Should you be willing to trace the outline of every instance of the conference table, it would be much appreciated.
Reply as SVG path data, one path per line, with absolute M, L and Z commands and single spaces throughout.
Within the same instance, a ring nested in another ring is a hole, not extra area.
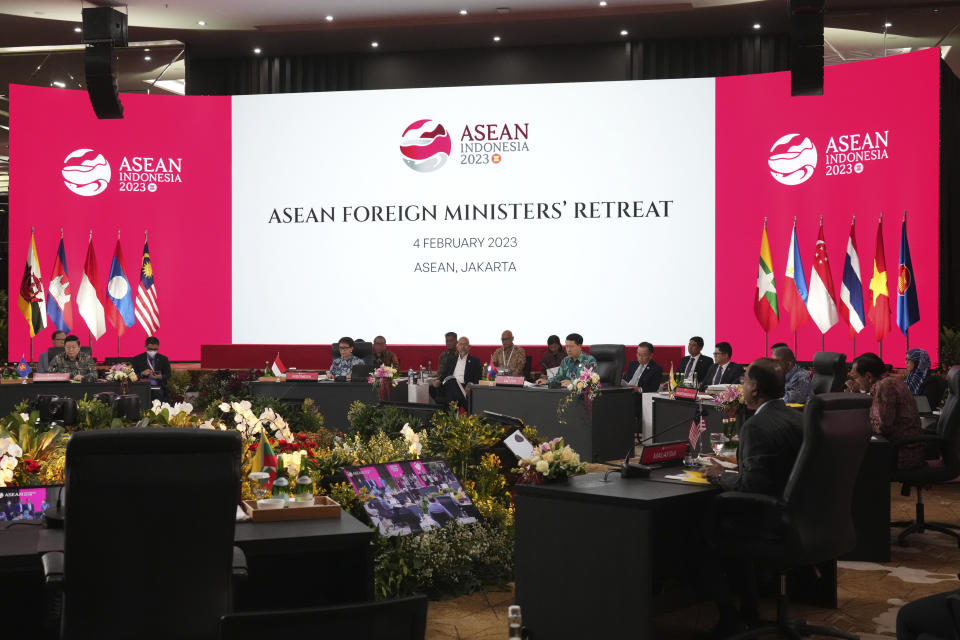
M 100 393 L 107 392 L 120 393 L 120 384 L 115 382 L 102 381 L 89 383 L 57 382 L 35 382 L 8 384 L 0 384 L 0 417 L 5 416 L 12 412 L 15 406 L 25 400 L 31 403 L 38 395 L 53 395 L 81 400 L 85 395 L 88 399 Z M 128 384 L 126 394 L 136 395 L 140 398 L 142 410 L 146 410 L 151 406 L 150 385 L 144 382 Z
M 351 404 L 356 401 L 376 405 L 380 400 L 378 392 L 366 381 L 339 382 L 323 380 L 319 381 L 297 381 L 285 382 L 257 381 L 249 383 L 250 394 L 275 398 L 286 404 L 300 405 L 307 398 L 313 399 L 315 408 L 325 417 L 325 425 L 328 429 L 346 431 L 349 425 L 347 413 Z M 389 400 L 406 401 L 408 394 L 406 381 L 402 381 L 395 387 L 391 388 Z
M 547 440 L 560 437 L 579 454 L 584 462 L 621 459 L 630 451 L 637 428 L 634 410 L 634 391 L 627 387 L 604 388 L 600 396 L 593 401 L 590 411 L 582 400 L 575 400 L 567 409 L 561 422 L 557 414 L 558 405 L 570 393 L 565 389 L 551 389 L 544 387 L 528 387 L 471 385 L 469 392 L 469 406 L 472 413 L 479 414 L 488 411 L 522 419 L 526 424 L 535 426 L 540 436 Z
M 245 552 L 248 568 L 248 580 L 234 603 L 237 610 L 277 609 L 368 601 L 374 599 L 374 531 L 348 513 L 342 512 L 339 518 L 263 523 L 237 522 L 233 542 Z M 18 612 L 15 616 L 4 616 L 4 632 L 17 631 L 11 637 L 36 637 L 43 614 L 43 598 L 41 556 L 45 552 L 63 550 L 63 530 L 44 528 L 38 520 L 26 523 L 4 524 L 0 529 L 0 581 L 4 586 L 4 610 Z M 294 584 L 285 584 L 281 576 L 315 576 L 307 588 L 299 588 Z M 109 524 L 104 524 L 104 533 L 109 536 Z

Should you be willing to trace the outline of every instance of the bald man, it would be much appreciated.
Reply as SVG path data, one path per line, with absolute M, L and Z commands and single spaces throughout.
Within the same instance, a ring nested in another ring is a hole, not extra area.
M 434 381 L 429 394 L 438 404 L 446 405 L 453 401 L 461 406 L 465 406 L 465 397 L 470 385 L 479 382 L 483 363 L 477 358 L 469 354 L 470 348 L 469 338 L 460 337 L 456 345 L 457 358 L 448 358 L 438 380 Z
M 498 372 L 504 375 L 517 376 L 523 376 L 526 364 L 526 355 L 523 348 L 514 345 L 514 336 L 510 330 L 505 330 L 502 334 L 501 338 L 502 346 L 495 350 L 491 358 L 491 362 Z

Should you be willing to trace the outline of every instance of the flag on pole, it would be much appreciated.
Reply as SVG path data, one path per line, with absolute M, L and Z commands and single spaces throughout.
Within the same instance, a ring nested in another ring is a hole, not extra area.
M 677 388 L 678 385 L 675 378 L 674 365 L 671 360 L 671 366 L 668 380 L 669 382 L 669 388 L 671 391 Z
M 906 217 L 905 215 L 902 224 L 897 287 L 897 324 L 903 334 L 907 335 L 908 329 L 920 319 L 917 293 L 907 237 Z
M 251 462 L 251 470 L 255 472 L 260 472 L 266 469 L 270 469 L 272 474 L 277 469 L 277 457 L 263 431 L 260 434 L 260 439 L 255 456 Z
M 16 367 L 18 374 L 21 379 L 25 378 L 32 373 L 32 369 L 29 364 L 26 360 L 23 354 L 20 360 Z
M 159 327 L 159 314 L 157 292 L 152 263 L 147 242 L 145 241 L 140 272 L 140 281 L 137 294 L 135 315 L 148 335 L 154 335 Z
M 790 314 L 790 322 L 791 330 L 794 331 L 811 319 L 807 309 L 807 304 L 809 293 L 804 269 L 797 241 L 795 220 L 792 232 L 785 273 L 786 283 L 783 299 L 783 306 Z
M 822 333 L 826 333 L 838 320 L 836 300 L 823 232 L 822 219 L 821 220 L 814 260 L 811 271 L 810 286 L 807 308 L 811 317 Z
M 17 303 L 30 329 L 31 338 L 46 327 L 47 320 L 41 274 L 34 236 L 32 231 L 30 243 Z
M 61 237 L 48 288 L 49 296 L 46 303 L 48 316 L 59 331 L 70 333 L 73 322 L 72 314 L 70 286 L 67 268 L 63 238 Z
M 127 328 L 132 327 L 135 321 L 133 298 L 129 282 L 123 268 L 123 258 L 121 245 L 118 237 L 107 283 L 107 297 L 112 304 L 107 307 L 107 316 L 119 336 L 123 334 Z
M 840 296 L 842 304 L 839 309 L 840 314 L 848 324 L 851 338 L 855 337 L 864 329 L 865 321 L 863 299 L 863 291 L 859 260 L 856 243 L 854 222 L 852 223 L 846 251 L 846 255 L 843 272 Z
M 756 318 L 765 332 L 770 332 L 779 322 L 779 313 L 776 288 L 768 239 L 764 222 L 761 243 L 754 309 Z
M 278 352 L 276 357 L 271 366 L 271 371 L 275 377 L 279 377 L 285 373 L 286 369 L 281 360 Z
M 691 424 L 688 437 L 691 447 L 695 449 L 701 435 L 707 428 L 701 405 L 698 404 L 697 410 Z
M 102 302 L 103 292 L 98 288 L 96 283 L 100 282 L 94 248 L 92 242 L 92 231 L 84 264 L 84 271 L 78 291 L 77 301 L 79 312 L 94 338 L 98 339 L 106 332 L 104 307 Z
M 870 317 L 874 327 L 876 340 L 881 342 L 890 329 L 889 292 L 882 233 L 882 215 L 877 230 L 875 255 L 873 263 L 873 273 L 869 285 L 872 296 L 872 302 Z

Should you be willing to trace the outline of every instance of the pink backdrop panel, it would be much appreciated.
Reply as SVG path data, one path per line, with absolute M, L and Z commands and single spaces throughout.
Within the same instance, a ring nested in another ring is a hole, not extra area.
M 47 290 L 62 227 L 73 302 L 74 331 L 86 345 L 89 334 L 75 304 L 91 229 L 101 280 L 105 287 L 117 237 L 120 230 L 125 272 L 136 295 L 145 230 L 149 232 L 149 244 L 159 298 L 161 351 L 174 360 L 199 359 L 201 343 L 231 341 L 231 276 L 231 129 L 229 97 L 199 97 L 123 95 L 124 119 L 97 120 L 85 92 L 12 85 L 11 89 L 11 149 L 9 318 L 10 358 L 16 360 L 30 352 L 29 329 L 16 304 L 31 232 L 34 226 L 44 286 Z M 101 154 L 110 166 L 110 182 L 100 194 L 89 196 L 77 195 L 66 186 L 62 173 L 67 156 L 83 148 Z M 179 176 L 180 182 L 158 182 L 151 192 L 149 180 L 123 180 L 121 173 L 145 173 L 120 169 L 124 159 L 135 169 L 136 158 L 148 158 L 178 161 L 180 170 L 164 172 Z M 126 357 L 142 352 L 146 333 L 138 322 L 120 338 L 119 355 Z M 96 358 L 118 356 L 117 335 L 108 320 L 106 333 L 92 345 Z M 34 359 L 49 346 L 52 323 L 34 339 Z
M 892 330 L 881 344 L 884 360 L 902 366 L 906 341 L 896 324 L 896 276 L 899 254 L 900 224 L 904 211 L 908 212 L 908 236 L 919 297 L 920 319 L 910 330 L 910 346 L 925 348 L 936 362 L 938 338 L 938 208 L 939 126 L 939 52 L 938 48 L 873 61 L 833 66 L 825 69 L 824 96 L 791 98 L 788 72 L 717 79 L 717 223 L 716 228 L 717 340 L 728 340 L 734 347 L 734 360 L 745 363 L 763 354 L 764 334 L 753 313 L 763 218 L 767 218 L 767 227 L 781 312 L 779 325 L 769 334 L 769 344 L 779 341 L 795 344 L 787 313 L 782 309 L 785 266 L 794 216 L 797 220 L 798 242 L 809 282 L 821 214 L 837 302 L 852 217 L 856 215 L 856 239 L 867 308 L 879 215 L 884 214 L 883 235 L 889 286 Z M 769 162 L 774 143 L 787 134 L 798 134 L 793 143 L 809 138 L 817 150 L 816 167 L 808 179 L 796 185 L 782 184 L 772 177 Z M 811 321 L 797 331 L 798 359 L 809 360 L 821 347 L 821 333 Z M 825 334 L 825 349 L 853 355 L 853 344 L 843 319 Z M 829 146 L 832 138 L 839 153 L 846 137 L 847 147 L 867 146 L 865 135 L 871 136 L 868 153 L 888 157 L 861 161 L 845 156 L 838 162 Z M 880 350 L 870 319 L 856 340 L 856 353 Z

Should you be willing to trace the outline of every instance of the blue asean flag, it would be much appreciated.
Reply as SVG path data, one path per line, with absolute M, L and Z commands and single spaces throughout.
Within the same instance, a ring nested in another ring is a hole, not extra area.
M 905 216 L 902 224 L 897 286 L 897 325 L 905 336 L 912 325 L 919 321 L 920 317 L 917 292 L 908 243 L 906 221 Z
M 31 374 L 32 370 L 25 358 L 23 355 L 21 359 L 17 365 L 16 369 L 20 378 L 25 378 Z
M 127 277 L 122 267 L 123 257 L 120 242 L 118 238 L 108 278 L 107 289 L 107 296 L 112 305 L 107 307 L 107 317 L 111 322 L 119 335 L 123 334 L 126 328 L 133 326 L 135 319 L 133 296 Z

